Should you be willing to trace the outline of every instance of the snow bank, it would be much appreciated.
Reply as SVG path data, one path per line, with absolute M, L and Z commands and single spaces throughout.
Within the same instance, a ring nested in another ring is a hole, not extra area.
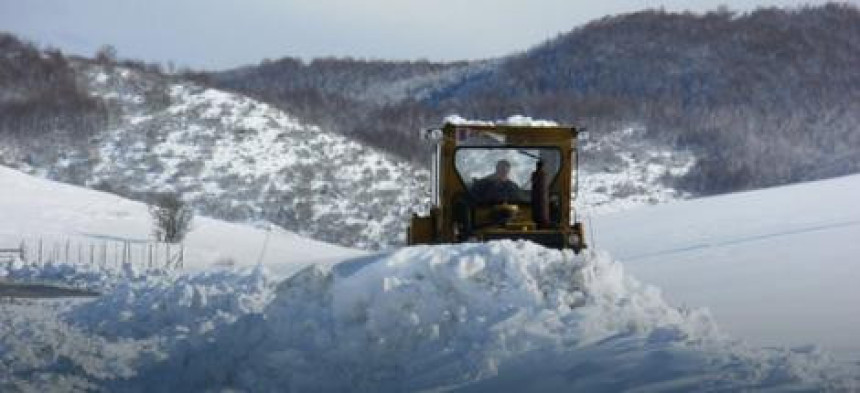
M 7 267 L 5 277 L 21 281 L 35 281 L 100 289 L 104 294 L 95 300 L 69 299 L 30 301 L 24 299 L 0 300 L 0 391 L 92 391 L 145 390 L 143 385 L 136 386 L 127 382 L 169 357 L 180 360 L 184 349 L 195 347 L 212 338 L 214 331 L 225 328 L 244 315 L 260 312 L 271 299 L 272 287 L 263 268 L 226 270 L 179 275 L 167 273 L 101 270 L 79 265 L 51 265 L 41 266 L 22 265 Z
M 216 318 L 200 339 L 187 341 L 168 347 L 163 359 L 140 369 L 135 378 L 110 382 L 110 389 L 201 390 L 226 388 L 259 391 L 410 391 L 425 389 L 452 388 L 477 391 L 520 390 L 567 390 L 612 391 L 636 387 L 656 389 L 713 390 L 769 388 L 849 389 L 857 385 L 824 354 L 811 348 L 800 351 L 750 349 L 721 335 L 706 311 L 677 310 L 664 302 L 658 290 L 624 276 L 621 266 L 604 254 L 575 255 L 522 242 L 505 241 L 482 244 L 406 248 L 388 255 L 348 261 L 332 267 L 311 266 L 274 287 L 271 301 L 257 313 L 252 306 L 234 322 Z M 121 309 L 134 308 L 143 316 L 152 301 L 145 296 L 121 296 Z M 193 305 L 187 290 L 167 291 L 156 303 L 178 300 Z M 207 310 L 205 317 L 182 320 L 182 324 L 200 324 L 214 315 Z M 170 317 L 151 326 L 175 323 Z M 109 302 L 100 306 L 108 316 Z
M 753 389 L 856 390 L 857 377 L 844 371 L 828 355 L 811 347 L 797 350 L 751 349 L 722 335 L 706 311 L 671 308 L 657 290 L 625 276 L 622 267 L 603 252 L 578 256 L 525 242 L 502 241 L 483 244 L 408 247 L 387 255 L 362 257 L 333 265 L 313 265 L 278 283 L 262 268 L 170 275 L 125 274 L 98 299 L 0 304 L 0 391 L 69 389 L 119 391 L 410 391 L 428 389 L 451 389 L 469 391 L 617 391 L 626 389 L 727 391 Z M 80 274 L 56 276 L 76 280 Z
M 102 381 L 133 376 L 140 357 L 146 353 L 145 348 L 151 343 L 120 341 L 109 342 L 105 339 L 70 325 L 59 317 L 58 310 L 61 305 L 46 301 L 35 303 L 4 302 L 0 302 L 0 392 L 69 392 L 102 391 Z
M 57 263 L 47 263 L 42 265 L 30 264 L 18 259 L 9 263 L 0 265 L 0 278 L 19 283 L 34 283 L 57 284 L 82 289 L 98 291 L 108 290 L 119 284 L 145 275 L 150 278 L 170 274 L 166 271 L 159 269 L 151 269 L 144 271 L 140 271 L 127 264 L 122 266 L 118 269 L 114 267 L 103 267 L 98 265 Z
M 141 339 L 161 335 L 171 338 L 205 334 L 216 327 L 232 323 L 242 315 L 260 312 L 271 298 L 262 266 L 246 272 L 222 271 L 205 272 L 173 278 L 166 276 L 144 280 L 130 280 L 117 286 L 114 290 L 94 301 L 78 308 L 70 313 L 69 319 L 76 324 L 109 338 L 127 337 Z

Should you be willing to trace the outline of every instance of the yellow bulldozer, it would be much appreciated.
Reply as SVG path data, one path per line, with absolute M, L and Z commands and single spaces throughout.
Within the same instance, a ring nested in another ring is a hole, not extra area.
M 497 239 L 524 239 L 552 248 L 571 249 L 578 253 L 586 246 L 582 222 L 577 222 L 571 202 L 575 195 L 577 180 L 577 136 L 579 131 L 576 127 L 551 125 L 512 125 L 488 123 L 447 123 L 441 127 L 423 131 L 424 137 L 435 143 L 432 165 L 432 206 L 427 215 L 413 214 L 407 237 L 409 245 L 487 241 Z

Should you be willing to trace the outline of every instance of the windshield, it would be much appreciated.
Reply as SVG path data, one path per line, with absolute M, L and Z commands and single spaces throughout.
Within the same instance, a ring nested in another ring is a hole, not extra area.
M 455 168 L 468 189 L 473 196 L 479 198 L 487 195 L 476 195 L 490 193 L 494 195 L 491 199 L 501 199 L 511 202 L 528 202 L 530 198 L 529 192 L 532 188 L 531 174 L 535 171 L 537 162 L 542 161 L 547 185 L 551 184 L 559 171 L 560 163 L 560 152 L 557 148 L 477 147 L 460 147 L 455 154 Z

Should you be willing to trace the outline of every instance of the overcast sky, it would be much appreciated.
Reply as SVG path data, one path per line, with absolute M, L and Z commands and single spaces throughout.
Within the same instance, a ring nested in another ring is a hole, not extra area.
M 119 56 L 210 69 L 221 69 L 258 62 L 264 58 L 342 56 L 381 59 L 459 60 L 493 57 L 523 50 L 589 21 L 607 15 L 661 7 L 670 10 L 707 11 L 724 5 L 733 10 L 748 11 L 760 6 L 792 6 L 824 3 L 820 1 L 772 0 L 673 0 L 661 1 L 606 0 L 598 1 L 558 0 L 363 0 L 359 1 L 331 0 L 0 0 L 0 31 L 12 32 L 43 46 L 53 46 L 68 52 L 90 56 L 100 46 L 109 44 L 117 48 Z M 860 0 L 849 0 L 857 5 Z

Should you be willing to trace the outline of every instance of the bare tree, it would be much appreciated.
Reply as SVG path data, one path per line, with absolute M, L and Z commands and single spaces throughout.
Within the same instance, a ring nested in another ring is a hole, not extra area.
M 105 65 L 109 65 L 117 62 L 117 52 L 116 48 L 111 45 L 103 45 L 96 51 L 95 56 L 95 60 L 99 63 Z
M 154 235 L 157 240 L 172 243 L 177 243 L 182 241 L 190 229 L 193 216 L 193 212 L 177 193 L 170 192 L 155 194 L 151 199 L 149 207 L 150 213 L 153 220 L 154 230 Z

